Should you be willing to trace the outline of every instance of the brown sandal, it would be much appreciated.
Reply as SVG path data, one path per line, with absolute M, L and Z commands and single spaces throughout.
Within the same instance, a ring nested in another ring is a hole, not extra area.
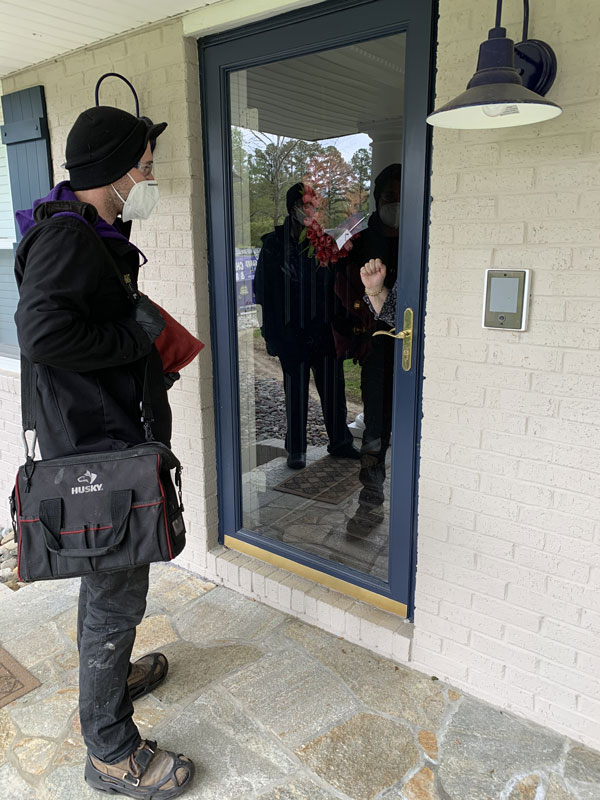
M 127 683 L 131 700 L 134 700 L 147 694 L 159 685 L 166 677 L 168 672 L 169 666 L 167 659 L 162 653 L 157 652 L 144 655 L 133 664 Z
M 158 749 L 155 741 L 145 740 L 140 745 L 137 750 L 126 759 L 113 765 L 105 764 L 88 755 L 85 768 L 85 781 L 94 789 L 112 794 L 120 794 L 141 800 L 168 800 L 177 797 L 185 791 L 194 776 L 195 768 L 191 760 L 182 755 Z M 146 773 L 156 772 L 153 780 Z M 185 774 L 180 783 L 182 770 Z M 161 771 L 161 766 L 165 767 L 166 771 Z M 145 775 L 149 782 L 144 781 Z

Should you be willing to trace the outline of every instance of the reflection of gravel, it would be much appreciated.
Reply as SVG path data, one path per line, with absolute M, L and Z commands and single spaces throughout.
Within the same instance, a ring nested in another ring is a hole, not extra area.
M 255 382 L 256 436 L 257 441 L 273 438 L 284 439 L 286 431 L 285 398 L 282 381 L 272 378 L 257 378 Z M 324 427 L 320 405 L 311 399 L 309 401 L 307 431 L 307 439 L 310 446 L 328 444 L 328 438 Z

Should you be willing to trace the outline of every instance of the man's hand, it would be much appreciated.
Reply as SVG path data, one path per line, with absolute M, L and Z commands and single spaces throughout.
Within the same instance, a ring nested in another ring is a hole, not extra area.
M 369 260 L 360 270 L 361 279 L 365 288 L 371 292 L 379 291 L 383 286 L 386 275 L 386 267 L 379 258 Z
M 140 298 L 136 303 L 133 310 L 133 319 L 141 326 L 153 343 L 166 326 L 166 324 L 157 307 L 149 300 L 147 296 L 140 294 Z

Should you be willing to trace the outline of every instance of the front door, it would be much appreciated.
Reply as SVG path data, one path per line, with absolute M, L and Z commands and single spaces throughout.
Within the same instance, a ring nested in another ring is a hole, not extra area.
M 221 541 L 405 616 L 411 614 L 415 548 L 416 490 L 419 425 L 428 136 L 425 121 L 429 102 L 432 2 L 420 0 L 375 0 L 324 3 L 200 42 L 211 248 Z M 365 287 L 363 265 L 377 260 L 385 282 Z M 381 318 L 374 313 L 387 295 Z

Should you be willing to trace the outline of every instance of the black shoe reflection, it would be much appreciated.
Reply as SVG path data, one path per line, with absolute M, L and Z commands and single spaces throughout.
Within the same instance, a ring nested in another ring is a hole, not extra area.
M 359 460 L 361 457 L 360 451 L 352 444 L 344 445 L 344 446 L 333 451 L 330 451 L 329 455 L 334 458 L 345 458 L 355 460 Z
M 289 454 L 287 458 L 287 465 L 292 469 L 296 469 L 296 470 L 304 468 L 306 465 L 306 456 L 303 452 L 299 454 Z
M 349 519 L 346 525 L 347 534 L 354 536 L 363 537 L 368 536 L 372 531 L 376 527 L 384 521 L 384 511 L 382 506 L 368 507 L 359 504 L 358 508 L 352 518 Z

